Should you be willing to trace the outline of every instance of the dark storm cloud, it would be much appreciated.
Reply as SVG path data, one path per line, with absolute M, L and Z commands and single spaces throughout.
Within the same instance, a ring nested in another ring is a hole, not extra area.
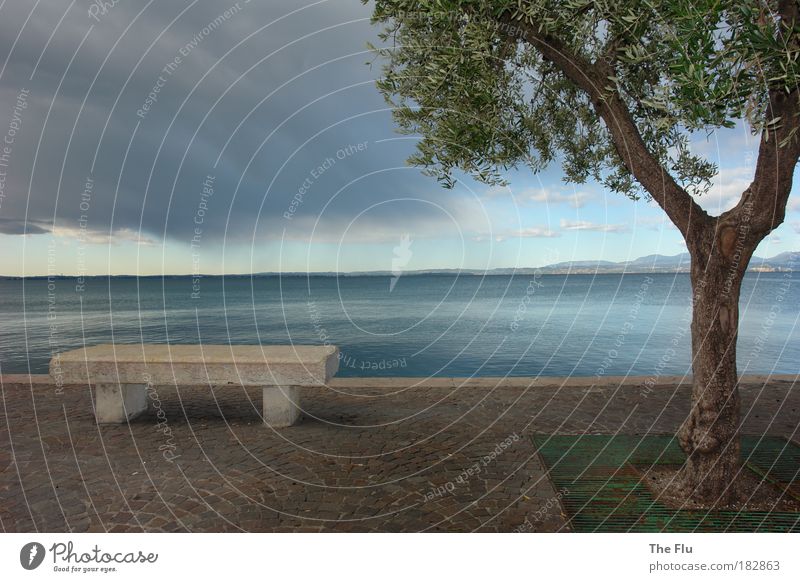
M 95 232 L 139 231 L 153 239 L 169 238 L 188 241 L 200 223 L 205 239 L 303 238 L 321 215 L 317 230 L 334 238 L 349 226 L 369 238 L 400 231 L 414 221 L 433 232 L 459 204 L 451 195 L 442 195 L 434 182 L 403 166 L 414 142 L 397 138 L 389 113 L 373 82 L 379 67 L 367 67 L 366 41 L 375 40 L 376 29 L 368 23 L 370 8 L 355 0 L 333 0 L 304 5 L 292 0 L 265 2 L 122 2 L 101 11 L 90 1 L 33 3 L 26 0 L 10 0 L 0 10 L 0 61 L 8 60 L 0 78 L 0 134 L 4 133 L 19 91 L 29 90 L 28 102 L 10 158 L 0 214 L 3 232 L 19 231 L 20 220 L 28 217 L 28 233 L 48 231 L 41 224 L 53 224 L 53 230 L 81 227 Z M 421 198 L 428 202 L 386 202 L 404 198 Z M 210 182 L 213 195 L 202 190 Z
M 34 234 L 43 234 L 51 232 L 51 228 L 48 224 L 30 220 L 5 218 L 0 218 L 0 233 L 11 235 Z

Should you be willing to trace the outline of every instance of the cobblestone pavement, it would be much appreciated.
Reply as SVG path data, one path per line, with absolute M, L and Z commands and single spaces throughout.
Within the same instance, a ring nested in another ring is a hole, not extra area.
M 409 388 L 407 380 L 335 381 L 329 389 L 303 391 L 304 422 L 288 429 L 273 430 L 260 423 L 261 390 L 159 387 L 152 395 L 148 412 L 127 425 L 98 427 L 94 422 L 89 388 L 65 386 L 61 394 L 48 382 L 2 383 L 3 412 L 0 416 L 0 525 L 4 531 L 515 531 L 564 531 L 564 519 L 554 489 L 532 444 L 532 434 L 673 433 L 688 410 L 689 387 L 669 385 L 648 390 L 634 384 L 620 386 L 611 381 L 601 386 L 526 386 L 526 381 L 498 386 L 488 382 L 464 386 L 453 380 Z M 796 437 L 800 391 L 788 380 L 743 385 L 744 432 Z

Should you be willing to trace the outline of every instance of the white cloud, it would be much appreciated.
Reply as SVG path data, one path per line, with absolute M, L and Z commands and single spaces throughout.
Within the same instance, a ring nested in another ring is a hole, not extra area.
M 741 166 L 721 169 L 713 180 L 709 191 L 701 196 L 693 196 L 702 208 L 716 216 L 734 207 L 739 200 L 742 194 L 752 182 L 754 169 L 748 166 Z
M 502 186 L 494 186 L 485 191 L 485 196 L 492 198 L 504 195 L 509 195 L 520 203 L 567 204 L 574 208 L 580 208 L 586 205 L 589 201 L 595 197 L 592 193 L 584 191 L 563 192 L 548 188 L 526 188 L 516 192 L 510 188 Z
M 494 236 L 494 240 L 497 242 L 501 242 L 508 239 L 517 238 L 553 238 L 561 236 L 560 232 L 544 227 L 531 227 L 527 228 L 507 231 Z M 484 240 L 489 237 L 483 236 L 475 237 L 475 240 Z
M 513 233 L 513 237 L 526 238 L 551 238 L 561 236 L 559 232 L 553 230 L 548 228 L 536 227 L 530 227 L 532 228 L 521 229 Z
M 550 204 L 568 204 L 574 208 L 581 208 L 594 196 L 587 192 L 576 191 L 571 193 L 565 193 L 543 188 L 541 189 L 529 189 L 524 191 L 521 197 L 525 200 L 529 200 L 535 202 Z
M 61 238 L 75 239 L 76 241 L 84 244 L 99 245 L 114 245 L 124 242 L 133 242 L 136 244 L 144 246 L 154 246 L 158 244 L 155 239 L 145 236 L 142 232 L 127 228 L 121 228 L 111 233 L 94 230 L 66 227 L 54 227 L 51 232 L 55 236 Z
M 612 233 L 618 233 L 627 232 L 629 229 L 628 225 L 624 224 L 606 224 L 594 223 L 587 221 L 571 221 L 563 219 L 560 222 L 560 227 L 565 230 L 579 230 Z
M 670 221 L 666 215 L 660 216 L 641 216 L 637 217 L 635 222 L 636 226 L 656 231 L 660 231 L 662 229 L 668 229 L 677 231 L 677 227 Z

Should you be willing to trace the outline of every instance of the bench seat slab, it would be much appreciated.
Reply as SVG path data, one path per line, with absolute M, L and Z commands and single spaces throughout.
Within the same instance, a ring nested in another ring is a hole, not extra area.
M 338 370 L 338 348 L 330 346 L 187 345 L 136 344 L 102 344 L 58 354 L 51 362 L 51 375 L 58 375 L 62 384 L 110 383 L 129 384 L 150 383 L 155 385 L 272 386 L 324 386 Z

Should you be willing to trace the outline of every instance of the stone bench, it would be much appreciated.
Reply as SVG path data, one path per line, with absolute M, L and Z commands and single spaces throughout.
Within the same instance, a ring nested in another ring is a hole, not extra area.
M 326 385 L 338 369 L 338 348 L 334 346 L 182 345 L 136 344 L 128 345 L 106 344 L 66 352 L 55 356 L 50 364 L 51 376 L 58 375 L 61 384 L 89 384 L 95 391 L 95 416 L 99 424 L 124 423 L 147 409 L 147 387 L 157 385 L 257 386 L 263 388 L 263 420 L 271 427 L 285 427 L 295 424 L 300 416 L 299 387 L 320 387 Z

